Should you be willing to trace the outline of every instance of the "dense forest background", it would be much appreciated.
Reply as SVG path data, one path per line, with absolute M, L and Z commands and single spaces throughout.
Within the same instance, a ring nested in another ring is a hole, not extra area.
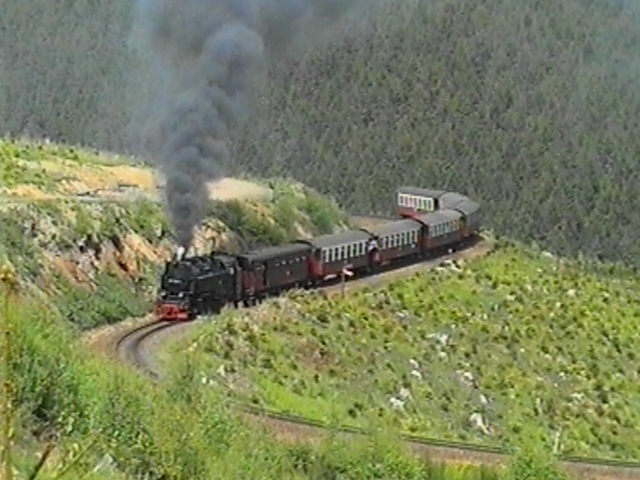
M 465 193 L 484 204 L 487 225 L 503 234 L 538 243 L 560 254 L 582 253 L 640 264 L 640 174 L 640 8 L 632 2 L 584 0 L 414 0 L 382 3 L 376 15 L 347 19 L 313 44 L 304 43 L 264 69 L 255 80 L 254 115 L 232 138 L 232 156 L 225 168 L 229 174 L 288 175 L 335 196 L 352 212 L 390 212 L 392 190 L 401 183 L 449 189 Z M 41 138 L 135 155 L 139 146 L 137 126 L 153 79 L 148 68 L 131 47 L 131 1 L 83 0 L 56 2 L 41 0 L 4 0 L 0 17 L 0 133 Z

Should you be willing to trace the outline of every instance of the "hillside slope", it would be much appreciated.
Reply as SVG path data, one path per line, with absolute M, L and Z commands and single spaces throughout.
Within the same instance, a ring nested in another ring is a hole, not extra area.
M 68 320 L 81 329 L 143 313 L 149 307 L 157 286 L 159 270 L 176 249 L 173 229 L 167 218 L 161 199 L 161 181 L 149 167 L 133 162 L 130 158 L 101 154 L 46 143 L 0 142 L 0 262 L 7 261 L 13 265 L 30 291 L 44 293 Z M 332 201 L 301 185 L 276 179 L 269 181 L 254 181 L 226 178 L 209 185 L 210 203 L 207 217 L 196 233 L 193 248 L 198 253 L 219 249 L 233 251 L 331 232 L 347 225 L 347 217 Z
M 424 465 L 406 455 L 387 438 L 377 437 L 374 443 L 330 439 L 312 447 L 280 444 L 255 425 L 248 424 L 228 407 L 220 395 L 191 387 L 187 378 L 173 378 L 159 386 L 92 353 L 78 342 L 78 331 L 147 312 L 155 290 L 159 265 L 175 247 L 167 220 L 156 196 L 151 171 L 124 158 L 118 159 L 54 145 L 0 142 L 0 328 L 8 330 L 12 348 L 7 350 L 3 334 L 0 352 L 4 358 L 10 350 L 9 376 L 2 366 L 2 385 L 9 384 L 12 392 L 14 437 L 13 457 L 17 478 L 29 478 L 45 443 L 55 446 L 38 478 L 82 478 L 90 480 L 113 480 L 126 478 L 217 479 L 287 478 L 291 479 L 352 478 L 399 475 L 407 480 L 421 478 L 448 479 L 498 478 L 497 473 L 465 468 Z M 342 226 L 346 217 L 332 201 L 301 185 L 274 179 L 266 189 L 263 183 L 228 181 L 223 184 L 244 186 L 240 191 L 226 191 L 235 198 L 221 201 L 220 185 L 215 185 L 210 214 L 198 234 L 199 247 L 208 249 L 213 245 L 236 249 L 241 236 L 245 243 L 276 243 L 300 235 L 316 235 Z M 9 269 L 17 273 L 18 287 L 5 309 L 4 280 Z
M 558 454 L 606 458 L 639 459 L 640 371 L 637 366 L 640 282 L 629 269 L 568 261 L 502 239 L 486 257 L 465 262 L 457 262 L 377 287 L 328 298 L 317 292 L 297 292 L 267 302 L 251 311 L 228 311 L 214 321 L 203 323 L 166 350 L 165 367 L 174 366 L 181 373 L 190 368 L 194 387 L 224 393 L 234 399 L 321 422 L 360 427 L 378 426 L 415 436 L 515 448 L 533 440 Z

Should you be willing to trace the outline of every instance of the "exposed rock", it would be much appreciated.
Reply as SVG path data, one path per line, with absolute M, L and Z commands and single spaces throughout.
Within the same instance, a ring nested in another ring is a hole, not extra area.
M 403 410 L 404 408 L 404 404 L 405 402 L 401 400 L 391 396 L 390 401 L 391 407 L 395 410 Z
M 400 389 L 399 394 L 398 394 L 401 399 L 405 401 L 411 398 L 411 394 L 409 390 L 408 389 L 403 387 L 403 388 Z
M 473 412 L 469 417 L 469 421 L 475 429 L 482 431 L 486 435 L 491 435 L 491 431 L 489 427 L 486 423 L 484 418 L 482 414 L 477 412 Z

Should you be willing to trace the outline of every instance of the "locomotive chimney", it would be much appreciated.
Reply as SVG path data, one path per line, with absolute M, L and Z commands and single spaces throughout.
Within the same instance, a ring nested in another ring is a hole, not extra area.
M 186 251 L 184 247 L 183 246 L 179 246 L 177 250 L 176 257 L 177 260 L 179 261 L 183 260 Z

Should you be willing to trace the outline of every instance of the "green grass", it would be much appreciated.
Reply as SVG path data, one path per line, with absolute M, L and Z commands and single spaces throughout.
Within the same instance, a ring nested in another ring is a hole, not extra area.
M 40 449 L 46 435 L 56 435 L 56 451 L 39 477 L 45 480 L 68 468 L 68 478 L 117 479 L 138 475 L 169 479 L 214 478 L 280 478 L 303 479 L 391 477 L 395 478 L 480 479 L 509 477 L 520 468 L 544 468 L 544 462 L 515 458 L 513 467 L 503 472 L 422 463 L 402 453 L 390 432 L 373 429 L 370 439 L 348 443 L 331 437 L 317 446 L 289 446 L 276 443 L 255 426 L 238 417 L 223 392 L 202 387 L 200 374 L 180 358 L 176 359 L 172 375 L 160 386 L 151 385 L 145 378 L 91 355 L 75 343 L 79 331 L 147 312 L 155 291 L 159 265 L 132 251 L 128 260 L 138 273 L 123 274 L 113 258 L 128 251 L 121 246 L 133 234 L 144 247 L 157 253 L 173 247 L 171 230 L 160 204 L 147 200 L 123 202 L 33 201 L 4 204 L 0 210 L 0 261 L 13 264 L 21 281 L 22 300 L 10 310 L 13 361 L 10 379 L 15 391 L 14 404 L 20 406 L 13 417 L 16 434 L 15 467 L 25 476 L 35 464 L 33 452 Z M 348 218 L 335 203 L 313 191 L 284 179 L 265 180 L 275 193 L 270 201 L 213 203 L 205 225 L 221 234 L 233 230 L 248 245 L 270 244 L 328 232 L 348 224 Z M 52 259 L 64 259 L 70 264 L 85 261 L 77 248 L 81 240 L 93 251 L 99 266 L 85 272 L 89 276 L 79 283 L 55 268 Z M 22 172 L 15 182 L 28 182 L 32 180 Z M 10 154 L 28 157 L 34 152 L 25 146 L 27 152 Z M 108 458 L 113 465 L 94 470 Z M 322 405 L 313 404 L 317 414 L 322 413 Z M 287 389 L 281 389 L 279 398 L 285 400 Z M 290 395 L 291 409 L 299 399 Z M 40 156 L 27 159 L 37 165 Z M 335 411 L 338 420 L 343 412 Z
M 37 163 L 45 161 L 68 161 L 83 165 L 125 165 L 131 163 L 131 158 L 126 156 L 121 156 L 94 151 L 84 148 L 36 140 L 32 141 L 9 139 L 4 139 L 0 141 L 0 160 L 4 163 L 10 161 L 23 161 Z
M 531 439 L 553 449 L 558 435 L 557 454 L 640 459 L 638 425 L 640 421 L 640 391 L 637 362 L 640 315 L 640 282 L 633 271 L 549 258 L 537 251 L 503 242 L 495 253 L 455 270 L 432 271 L 394 282 L 384 289 L 364 290 L 343 299 L 324 300 L 316 293 L 296 293 L 266 303 L 254 310 L 231 311 L 203 326 L 171 349 L 168 358 L 186 355 L 180 351 L 191 345 L 189 356 L 200 376 L 234 398 L 319 420 L 357 426 L 385 425 L 407 434 L 509 446 Z M 400 398 L 402 388 L 410 395 L 400 412 L 391 408 L 390 397 Z M 482 415 L 489 431 L 482 433 L 469 418 L 474 412 Z
M 64 318 L 38 301 L 24 298 L 20 303 L 13 303 L 9 313 L 14 362 L 11 376 L 18 412 L 13 416 L 16 429 L 15 465 L 22 479 L 34 467 L 33 452 L 41 435 L 55 433 L 58 438 L 55 453 L 47 463 L 40 477 L 45 480 L 56 478 L 55 474 L 69 467 L 67 477 L 112 480 L 133 476 L 173 479 L 214 478 L 218 479 L 257 478 L 310 479 L 340 478 L 349 479 L 390 477 L 404 479 L 497 479 L 499 473 L 455 466 L 426 465 L 404 454 L 389 436 L 377 435 L 366 441 L 344 443 L 340 438 L 328 439 L 313 447 L 298 445 L 280 445 L 258 428 L 237 416 L 218 392 L 200 389 L 192 372 L 184 370 L 157 387 L 145 378 L 92 355 L 75 345 L 72 332 Z M 113 466 L 95 472 L 96 466 L 109 457 Z
M 33 185 L 46 192 L 54 193 L 58 182 L 67 178 L 62 174 L 49 172 L 40 164 L 43 162 L 70 162 L 77 166 L 110 166 L 131 164 L 130 158 L 89 151 L 85 149 L 49 143 L 8 140 L 0 140 L 0 187 L 11 188 L 23 184 Z
M 372 478 L 495 479 L 507 477 L 527 462 L 519 460 L 505 473 L 453 466 L 426 464 L 407 456 L 388 433 L 372 431 L 371 439 L 348 443 L 332 436 L 315 446 L 277 444 L 259 428 L 238 416 L 222 391 L 202 389 L 199 373 L 177 358 L 172 375 L 159 387 L 148 382 L 146 378 L 91 354 L 76 343 L 79 331 L 147 312 L 155 291 L 159 265 L 135 254 L 128 260 L 138 267 L 137 273 L 125 274 L 105 257 L 116 255 L 127 235 L 133 235 L 148 248 L 158 253 L 173 246 L 170 226 L 159 204 L 144 200 L 133 202 L 25 201 L 2 205 L 0 212 L 0 262 L 13 264 L 20 280 L 20 300 L 10 306 L 8 321 L 13 362 L 8 376 L 14 392 L 13 404 L 19 406 L 12 416 L 15 434 L 14 465 L 23 479 L 35 465 L 35 451 L 41 451 L 45 439 L 54 435 L 56 448 L 38 478 L 49 480 L 66 470 L 66 478 L 113 480 L 144 475 L 148 478 L 182 479 L 203 478 L 282 478 L 287 479 Z M 275 192 L 271 201 L 222 204 L 213 204 L 208 223 L 225 232 L 230 226 L 251 243 L 263 244 L 292 239 L 303 234 L 321 234 L 347 224 L 346 215 L 332 202 L 308 188 L 293 185 L 284 180 L 269 181 Z M 78 283 L 54 268 L 52 258 L 65 259 L 71 264 L 84 261 L 77 248 L 81 240 L 101 255 L 98 268 L 87 270 L 88 278 Z M 10 152 L 36 164 L 42 158 L 26 147 L 26 151 Z M 3 327 L 8 326 L 2 308 L 0 319 Z M 221 217 L 230 222 L 228 226 L 216 224 Z M 35 149 L 46 157 L 51 151 Z M 2 371 L 0 380 L 4 380 L 8 372 Z

